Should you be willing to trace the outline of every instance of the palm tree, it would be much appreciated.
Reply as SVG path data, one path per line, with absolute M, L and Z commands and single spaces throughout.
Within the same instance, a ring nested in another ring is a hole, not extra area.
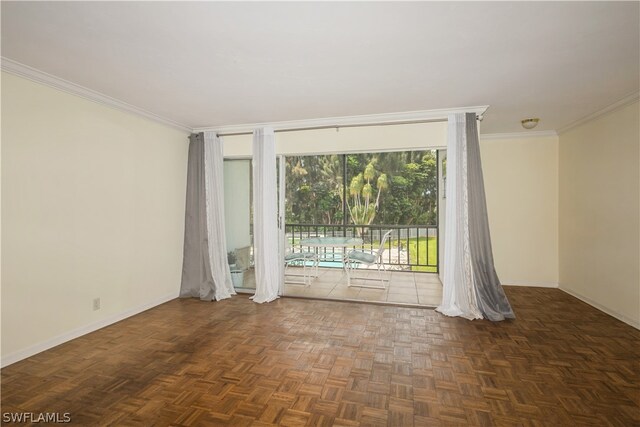
M 375 159 L 367 164 L 364 171 L 355 176 L 351 181 L 349 188 L 349 194 L 353 203 L 349 204 L 349 198 L 346 199 L 347 206 L 353 223 L 357 225 L 370 225 L 374 220 L 380 204 L 380 199 L 382 192 L 387 190 L 389 186 L 386 173 L 378 173 L 375 168 Z M 371 181 L 375 181 L 377 190 L 376 198 L 373 198 L 374 188 Z M 358 228 L 357 233 L 361 236 L 364 232 L 364 228 Z

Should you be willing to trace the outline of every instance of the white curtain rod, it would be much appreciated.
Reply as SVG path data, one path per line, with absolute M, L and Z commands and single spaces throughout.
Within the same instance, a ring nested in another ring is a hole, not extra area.
M 353 124 L 337 125 L 328 125 L 294 128 L 274 130 L 275 133 L 285 132 L 304 131 L 310 130 L 333 129 L 362 127 L 381 126 L 387 126 L 409 124 L 443 122 L 447 121 L 447 118 L 440 118 L 436 119 L 411 120 L 403 121 L 386 122 L 374 123 Z M 253 131 L 245 131 L 241 132 L 217 133 L 217 137 L 231 136 L 252 135 Z M 482 121 L 483 117 L 482 115 L 476 115 L 476 119 Z

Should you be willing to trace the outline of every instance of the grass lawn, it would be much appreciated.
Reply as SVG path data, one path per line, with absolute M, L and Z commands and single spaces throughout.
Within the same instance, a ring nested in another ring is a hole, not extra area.
M 437 245 L 437 237 L 422 237 L 418 238 L 412 238 L 408 239 L 410 263 L 415 264 L 423 264 L 423 266 L 415 266 L 411 267 L 411 271 L 420 272 L 427 272 L 436 273 L 438 260 Z M 377 250 L 379 243 L 378 239 L 363 245 L 365 250 Z M 396 239 L 391 239 L 391 246 L 397 248 L 400 242 L 406 249 L 407 239 L 402 239 L 399 241 Z M 424 266 L 427 262 L 427 253 L 428 255 L 428 263 L 433 266 Z M 298 245 L 297 239 L 294 239 L 293 245 Z M 329 262 L 326 266 L 333 267 Z M 342 267 L 341 263 L 336 265 Z M 332 250 L 327 250 L 328 254 Z
M 414 238 L 409 239 L 409 245 L 410 263 L 427 264 L 427 253 L 429 264 L 436 265 L 438 261 L 437 246 L 437 237 L 428 237 L 430 238 L 421 237 L 420 239 Z M 431 267 L 423 266 L 414 266 L 411 271 L 428 272 L 437 272 L 437 268 L 435 266 Z M 407 241 L 403 239 L 403 243 Z M 397 241 L 393 242 L 397 245 Z M 416 261 L 416 255 L 418 258 Z

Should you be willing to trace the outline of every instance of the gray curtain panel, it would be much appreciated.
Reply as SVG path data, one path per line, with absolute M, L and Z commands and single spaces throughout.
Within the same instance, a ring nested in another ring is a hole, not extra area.
M 206 204 L 205 175 L 205 158 L 204 137 L 203 133 L 190 135 L 188 162 L 186 203 L 182 277 L 180 293 L 180 298 L 197 297 L 202 300 L 211 301 L 214 296 L 214 284 L 209 257 Z
M 503 289 L 494 267 L 494 263 L 488 219 L 482 169 L 476 118 L 474 113 L 466 113 L 467 155 L 468 198 L 468 212 L 470 251 L 478 306 L 484 317 L 492 321 L 499 321 L 508 318 L 516 318 Z

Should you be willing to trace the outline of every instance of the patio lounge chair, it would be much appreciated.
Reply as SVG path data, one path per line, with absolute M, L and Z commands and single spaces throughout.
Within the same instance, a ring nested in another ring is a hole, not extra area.
M 309 286 L 311 282 L 311 272 L 315 271 L 315 275 L 312 277 L 317 277 L 319 260 L 316 252 L 302 251 L 294 251 L 288 238 L 286 240 L 286 250 L 284 258 L 285 268 L 285 283 L 298 284 Z M 289 266 L 293 266 L 302 267 L 303 272 L 302 275 L 298 274 L 291 274 L 287 271 Z M 287 276 L 292 277 L 302 277 L 304 281 L 299 281 L 287 280 Z M 311 266 L 306 265 L 311 262 Z
M 386 266 L 382 261 L 382 256 L 386 248 L 385 245 L 392 231 L 391 229 L 384 234 L 381 240 L 380 245 L 377 251 L 373 251 L 353 250 L 347 253 L 344 261 L 347 277 L 347 282 L 348 286 L 372 288 L 377 289 L 385 289 L 385 280 L 383 274 L 386 270 Z M 366 277 L 353 277 L 353 271 L 357 269 L 358 264 L 368 266 L 376 265 L 379 276 L 379 279 L 375 279 Z M 380 285 L 356 284 L 351 283 L 352 279 L 380 281 Z

